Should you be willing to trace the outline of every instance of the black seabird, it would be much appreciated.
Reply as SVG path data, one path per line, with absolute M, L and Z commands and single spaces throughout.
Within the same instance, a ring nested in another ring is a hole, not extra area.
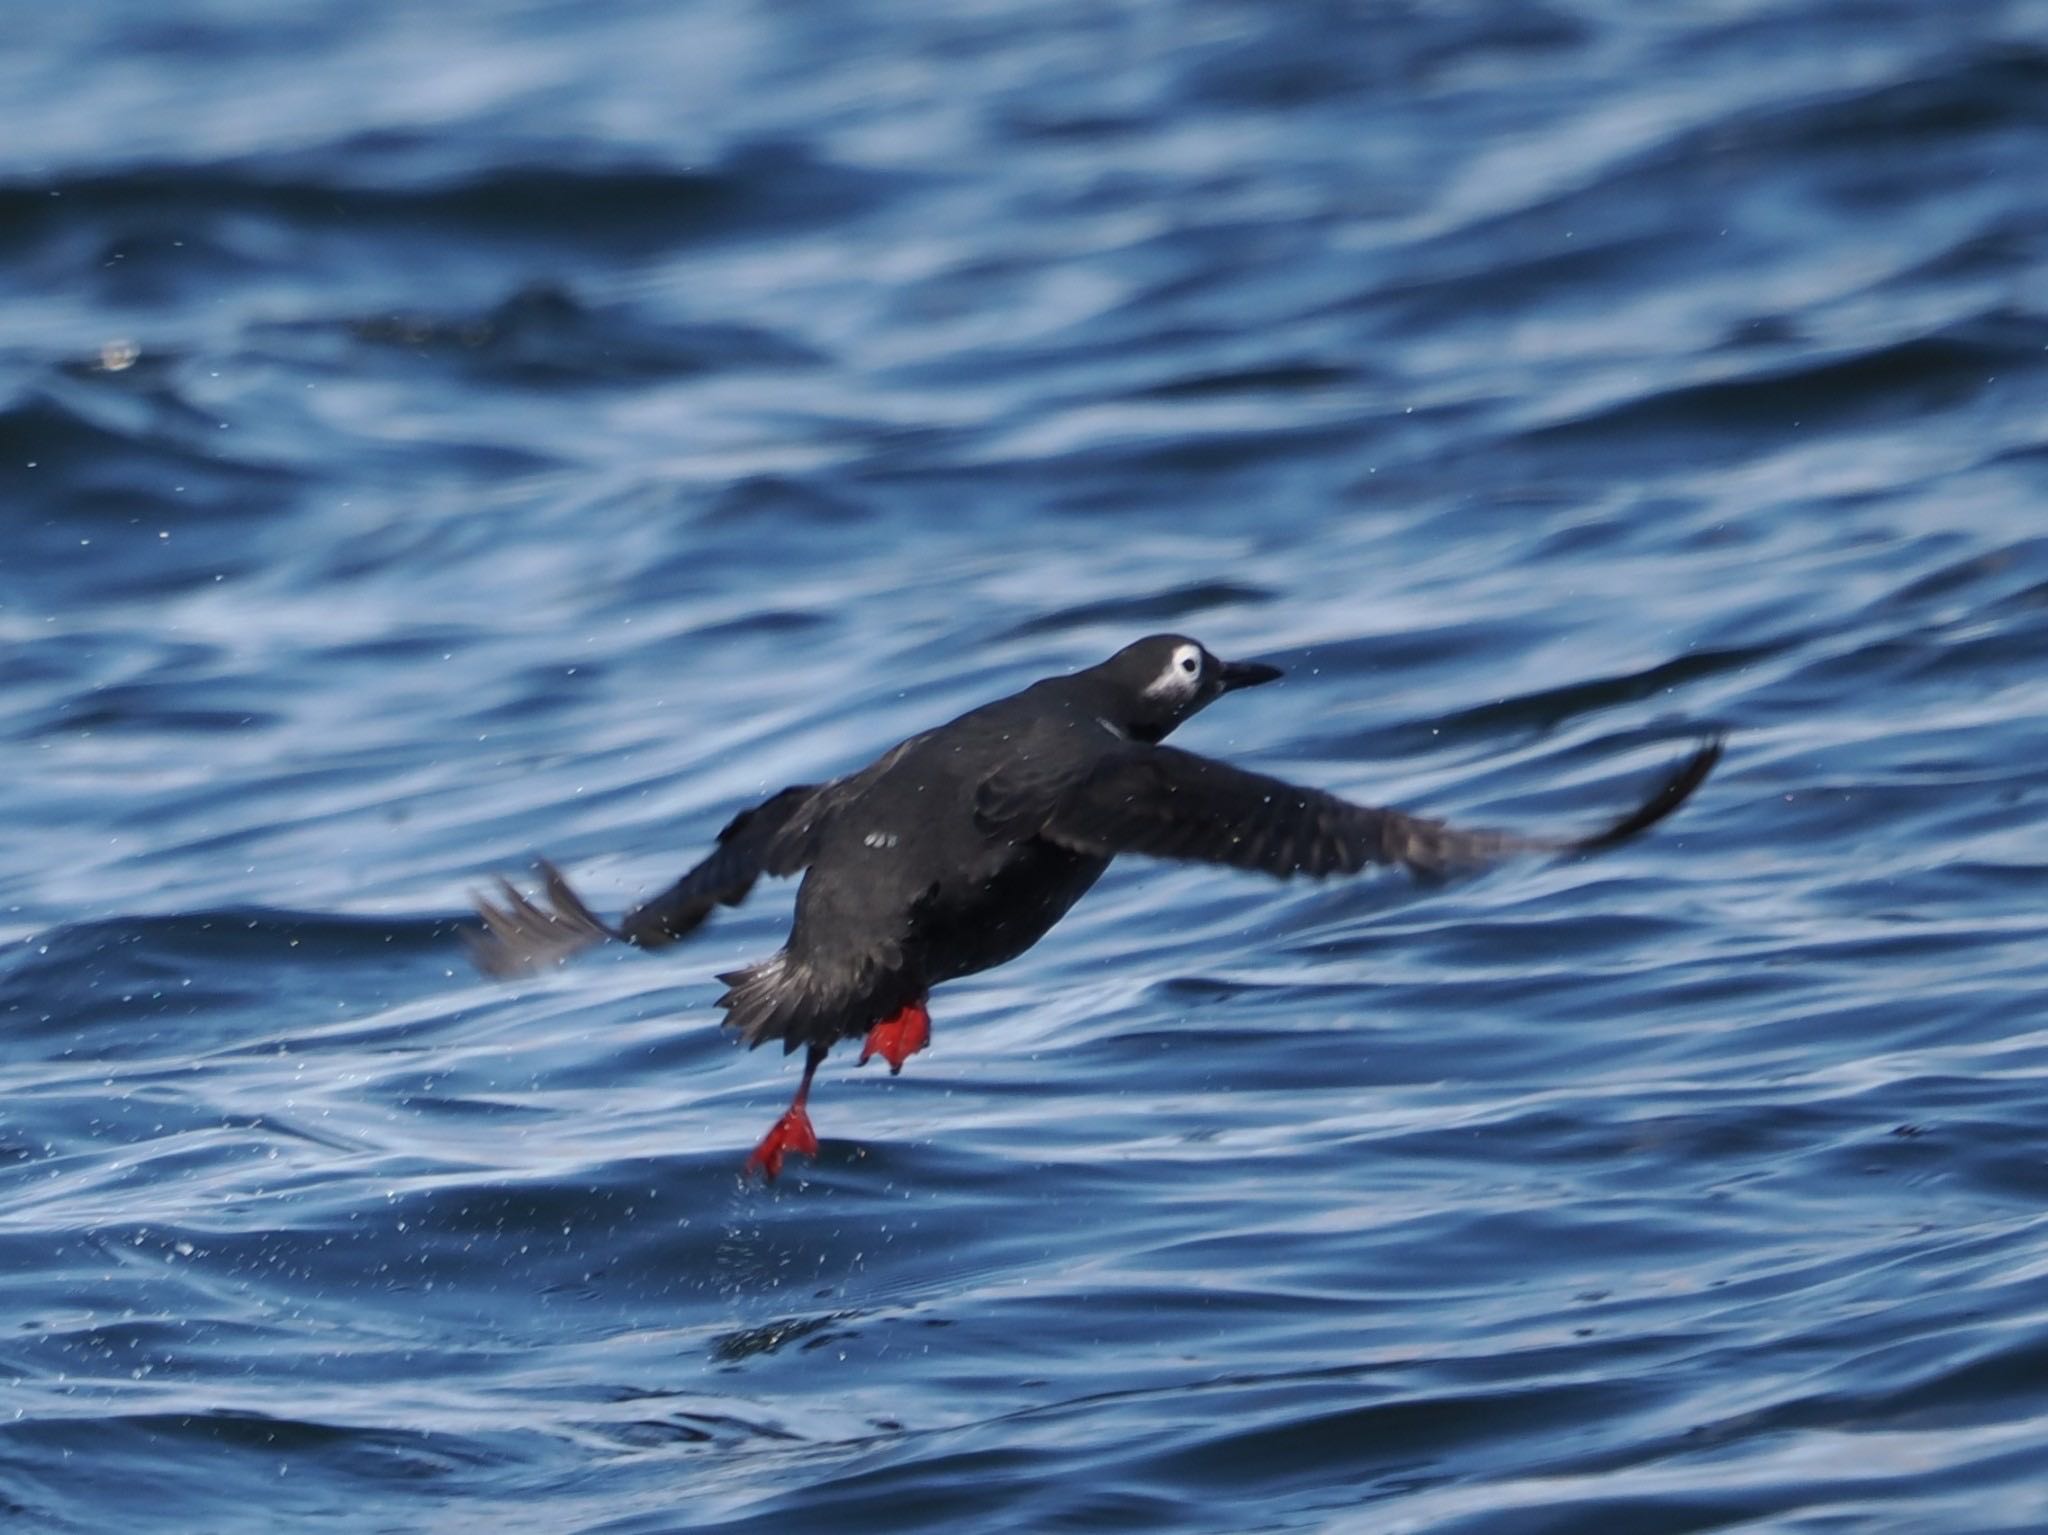
M 1686 801 L 1720 758 L 1721 742 L 1709 739 L 1632 812 L 1589 836 L 1555 839 L 1452 827 L 1390 809 L 1368 807 L 1159 744 L 1171 731 L 1221 695 L 1280 677 L 1270 664 L 1221 661 L 1194 640 L 1171 634 L 1143 638 L 1094 668 L 1042 681 L 894 746 L 864 769 L 826 783 L 791 786 L 732 819 L 705 860 L 612 926 L 595 915 L 551 863 L 541 862 L 546 905 L 501 880 L 502 899 L 477 901 L 485 928 L 467 933 L 479 968 L 492 976 L 516 975 L 610 938 L 657 949 L 693 932 L 717 906 L 741 903 L 759 877 L 804 874 L 787 943 L 767 960 L 723 976 L 725 1021 L 751 1048 L 771 1039 L 808 1054 L 794 1102 L 747 1160 L 772 1180 L 788 1152 L 815 1154 L 818 1145 L 805 1106 L 815 1072 L 835 1043 L 864 1035 L 861 1063 L 880 1053 L 895 1072 L 930 1040 L 926 999 L 937 984 L 996 966 L 1028 950 L 1098 879 L 1119 853 L 1206 861 L 1278 876 L 1350 874 L 1377 862 L 1431 877 L 1524 851 L 1586 852 L 1615 844 L 1652 826 Z

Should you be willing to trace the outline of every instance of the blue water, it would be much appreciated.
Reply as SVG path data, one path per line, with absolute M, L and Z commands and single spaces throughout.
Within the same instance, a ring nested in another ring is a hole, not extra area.
M 2048 114 L 2048 7 L 2037 0 L 1345 5 L 1001 0 L 971 5 L 108 0 L 48 9 L 0 54 L 0 718 L 0 1524 L 25 1530 L 688 1531 L 2037 1532 L 2048 1517 Z M 713 976 L 778 944 L 786 886 L 661 955 L 608 954 L 512 988 L 472 974 L 456 932 L 472 889 L 549 854 L 611 910 L 673 878 L 737 808 L 1002 692 L 1168 626 L 1290 671 L 1189 726 L 1182 744 L 1375 801 L 1534 829 L 1585 827 L 1625 805 L 1706 726 L 1732 731 L 1728 761 L 1678 818 L 1600 860 L 1520 863 L 1429 891 L 1395 877 L 1287 887 L 1213 870 L 1122 864 L 1036 952 L 937 996 L 934 1046 L 894 1080 L 835 1056 L 813 1102 L 824 1151 L 765 1191 L 736 1170 L 793 1085 L 791 1063 L 719 1035 Z

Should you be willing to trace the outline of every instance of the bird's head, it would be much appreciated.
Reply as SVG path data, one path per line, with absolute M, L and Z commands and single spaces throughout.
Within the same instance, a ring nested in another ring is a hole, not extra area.
M 1093 704 L 1105 724 L 1134 739 L 1154 744 L 1224 693 L 1273 681 L 1283 675 L 1279 669 L 1262 663 L 1220 660 L 1197 641 L 1174 633 L 1146 637 L 1122 649 L 1105 662 L 1080 675 L 1094 684 Z

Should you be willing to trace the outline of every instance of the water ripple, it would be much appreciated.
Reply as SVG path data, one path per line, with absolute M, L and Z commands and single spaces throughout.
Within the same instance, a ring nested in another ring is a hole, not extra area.
M 0 161 L 0 729 L 10 748 L 0 872 L 0 1521 L 37 1529 L 742 1530 L 2038 1530 L 2048 1256 L 2040 889 L 2048 685 L 2044 30 L 2041 5 L 1824 7 L 1234 8 L 1186 0 L 973 7 L 525 7 L 496 17 L 319 0 L 286 11 L 222 4 L 63 8 L 0 65 L 15 110 Z M 823 1147 L 768 1191 L 737 1176 L 793 1073 L 716 1030 L 717 975 L 779 943 L 790 894 L 766 889 L 671 952 L 605 955 L 504 988 L 471 973 L 457 933 L 472 889 L 552 855 L 609 911 L 660 888 L 743 806 L 1156 627 L 1287 670 L 1189 727 L 1187 746 L 1432 815 L 1560 830 L 1599 823 L 1709 726 L 1731 751 L 1698 800 L 1650 838 L 1595 860 L 1525 860 L 1468 880 L 1273 886 L 1210 869 L 1123 863 L 1031 956 L 937 996 L 934 1045 L 898 1078 L 830 1061 L 812 1102 Z

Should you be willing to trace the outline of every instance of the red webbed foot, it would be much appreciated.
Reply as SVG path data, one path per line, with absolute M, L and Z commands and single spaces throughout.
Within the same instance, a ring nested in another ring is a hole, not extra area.
M 820 1147 L 807 1112 L 807 1099 L 816 1073 L 829 1051 L 829 1045 L 814 1045 L 809 1050 L 799 1087 L 790 1106 L 748 1157 L 742 1177 L 758 1169 L 771 1182 L 779 1175 L 785 1155 L 790 1152 L 815 1157 Z
M 811 1156 L 817 1155 L 819 1144 L 805 1106 L 800 1102 L 791 1106 L 763 1138 L 746 1160 L 744 1174 L 760 1171 L 766 1180 L 772 1182 L 780 1173 L 785 1155 L 789 1153 Z
M 898 1074 L 910 1056 L 927 1047 L 930 1040 L 930 1017 L 922 1001 L 908 1005 L 891 1018 L 874 1026 L 868 1033 L 858 1064 L 864 1064 L 877 1053 L 889 1062 L 892 1075 Z

